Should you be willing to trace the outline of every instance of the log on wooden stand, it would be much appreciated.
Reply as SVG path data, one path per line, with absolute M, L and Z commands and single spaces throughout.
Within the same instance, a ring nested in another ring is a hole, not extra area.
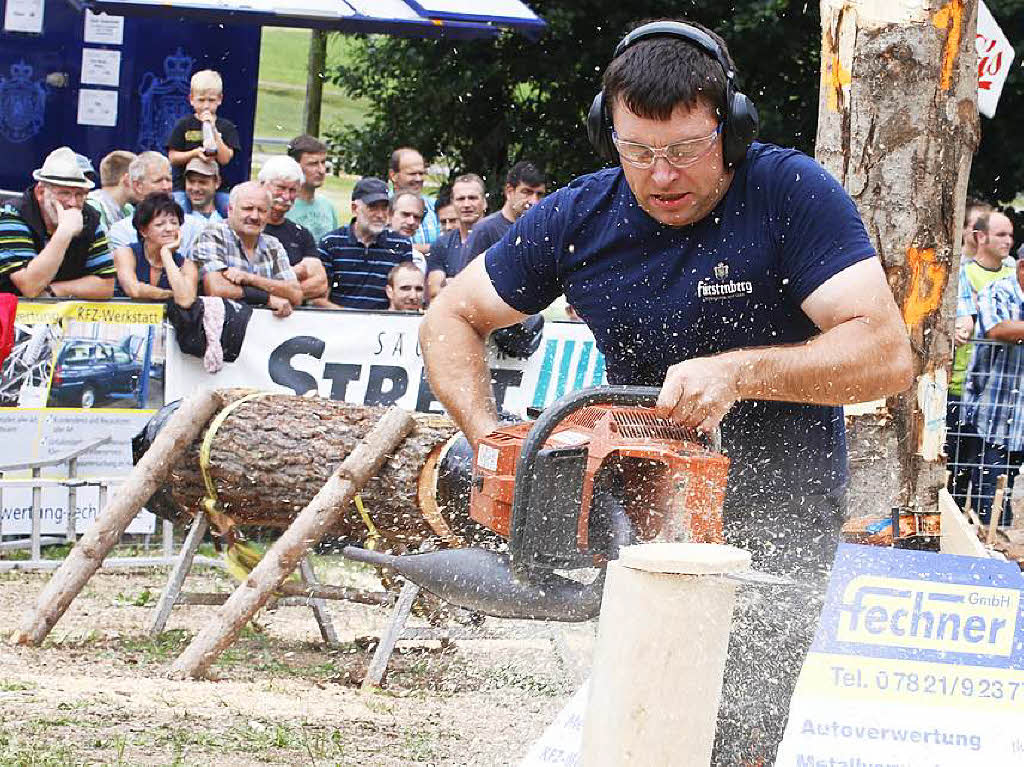
M 942 444 L 946 388 L 951 360 L 951 335 L 965 198 L 973 152 L 979 140 L 977 61 L 975 42 L 977 0 L 822 0 L 821 92 L 815 157 L 841 181 L 856 203 L 879 256 L 912 339 L 916 384 L 910 391 L 889 399 L 887 428 L 856 430 L 878 444 L 851 445 L 851 453 L 866 455 L 897 454 L 897 499 L 886 493 L 890 463 L 884 459 L 870 463 L 875 481 L 859 481 L 864 493 L 850 498 L 850 505 L 862 513 L 885 510 L 894 502 L 904 508 L 937 509 L 938 490 L 945 486 Z
M 238 525 L 285 529 L 326 483 L 333 469 L 347 456 L 386 410 L 319 398 L 272 395 L 245 402 L 227 416 L 214 435 L 210 451 L 210 475 L 217 491 L 220 510 Z M 429 471 L 444 445 L 457 431 L 453 423 L 444 416 L 415 414 L 415 428 L 387 460 L 380 472 L 359 491 L 364 507 L 386 546 L 401 550 L 418 547 L 425 540 L 439 537 L 424 515 L 433 499 L 433 486 L 421 493 L 420 478 Z M 197 438 L 174 468 L 161 492 L 162 503 L 152 507 L 155 512 L 179 524 L 188 524 L 199 509 L 205 493 L 199 458 L 201 439 Z M 366 539 L 368 530 L 363 518 L 353 509 L 334 519 L 330 535 L 354 541 Z M 226 404 L 248 394 L 242 389 L 221 392 Z M 459 532 L 481 532 L 468 520 L 457 520 Z
M 133 518 L 167 477 L 172 467 L 223 403 L 215 391 L 197 393 L 186 400 L 165 426 L 146 453 L 125 479 L 124 484 L 101 511 L 98 517 L 74 547 L 39 596 L 35 609 L 28 613 L 19 629 L 12 637 L 12 643 L 38 645 L 42 642 L 127 528 Z
M 242 628 L 264 604 L 295 568 L 301 559 L 336 523 L 338 517 L 344 514 L 355 495 L 381 467 L 387 458 L 413 429 L 416 423 L 410 414 L 398 408 L 391 408 L 331 475 L 327 482 L 268 551 L 244 583 L 240 585 L 202 632 L 197 635 L 171 668 L 170 675 L 179 678 L 194 678 L 202 676 L 223 650 L 233 642 Z

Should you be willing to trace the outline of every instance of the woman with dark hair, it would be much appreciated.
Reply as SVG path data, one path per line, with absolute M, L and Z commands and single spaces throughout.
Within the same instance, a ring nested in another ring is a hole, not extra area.
M 194 261 L 184 259 L 178 251 L 180 243 L 180 229 L 184 219 L 183 210 L 168 193 L 153 192 L 141 201 L 135 210 L 132 221 L 139 238 L 138 242 L 116 249 L 112 255 L 117 271 L 116 297 L 160 301 L 170 299 L 183 308 L 188 308 L 195 302 L 198 283 L 198 270 Z

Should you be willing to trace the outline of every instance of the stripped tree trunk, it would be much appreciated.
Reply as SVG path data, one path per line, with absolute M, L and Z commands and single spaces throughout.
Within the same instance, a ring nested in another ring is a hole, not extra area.
M 335 468 L 346 458 L 384 414 L 384 408 L 355 405 L 321 398 L 272 395 L 247 401 L 233 410 L 216 430 L 210 449 L 210 472 L 222 512 L 235 524 L 285 529 L 321 489 Z M 412 548 L 429 538 L 439 537 L 423 514 L 423 495 L 433 498 L 433 486 L 425 487 L 435 458 L 457 428 L 445 417 L 416 415 L 414 429 L 387 459 L 383 468 L 358 492 L 369 518 L 389 547 Z M 205 430 L 176 464 L 161 494 L 161 502 L 149 504 L 158 514 L 181 524 L 190 522 L 207 492 L 200 472 L 200 452 Z M 330 534 L 358 541 L 366 539 L 369 530 L 362 516 L 352 507 L 332 523 Z M 249 393 L 244 390 L 221 392 L 226 405 Z M 469 520 L 453 520 L 453 527 L 463 527 Z
M 937 509 L 937 492 L 945 484 L 942 451 L 946 391 L 951 359 L 951 335 L 965 198 L 973 152 L 979 140 L 975 38 L 977 0 L 822 0 L 822 74 L 816 158 L 841 181 L 856 203 L 883 264 L 890 285 L 910 333 L 915 357 L 915 388 L 887 401 L 887 415 L 851 430 L 851 455 L 862 459 L 860 470 L 869 474 L 862 497 L 851 497 L 851 506 L 859 512 L 875 510 L 888 499 L 872 498 L 868 493 L 893 484 L 886 476 L 893 467 L 882 457 L 895 451 L 898 464 L 895 505 L 920 509 Z

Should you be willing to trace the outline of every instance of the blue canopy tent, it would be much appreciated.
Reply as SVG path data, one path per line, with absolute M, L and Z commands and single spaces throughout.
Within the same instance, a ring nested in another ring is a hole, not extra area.
M 166 136 L 179 117 L 191 111 L 187 101 L 191 72 L 207 68 L 218 69 L 224 80 L 225 100 L 219 112 L 238 126 L 243 149 L 223 171 L 230 184 L 247 177 L 251 161 L 262 26 L 285 26 L 347 32 L 461 39 L 494 37 L 506 30 L 537 37 L 547 25 L 520 0 L 172 0 L 38 0 L 37 15 L 21 16 L 12 27 L 0 27 L 0 156 L 0 189 L 19 190 L 31 183 L 31 172 L 53 148 L 66 144 L 90 158 L 95 166 L 112 149 L 165 151 Z
M 292 3 L 273 0 L 175 0 L 174 4 L 161 0 L 68 0 L 74 4 L 98 13 L 145 15 L 167 18 L 183 18 L 211 23 L 248 23 L 266 26 L 284 26 L 316 28 L 334 31 L 464 39 L 495 36 L 505 27 L 531 36 L 539 34 L 545 26 L 544 21 L 518 0 L 296 0 Z

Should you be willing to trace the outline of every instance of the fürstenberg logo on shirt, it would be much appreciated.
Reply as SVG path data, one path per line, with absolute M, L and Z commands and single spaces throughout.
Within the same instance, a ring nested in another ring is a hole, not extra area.
M 719 262 L 714 268 L 714 274 L 717 281 L 712 281 L 707 279 L 701 280 L 697 283 L 697 297 L 707 300 L 725 299 L 752 294 L 754 289 L 751 281 L 738 281 L 730 280 L 726 282 L 721 281 L 728 279 L 729 267 L 723 262 Z

